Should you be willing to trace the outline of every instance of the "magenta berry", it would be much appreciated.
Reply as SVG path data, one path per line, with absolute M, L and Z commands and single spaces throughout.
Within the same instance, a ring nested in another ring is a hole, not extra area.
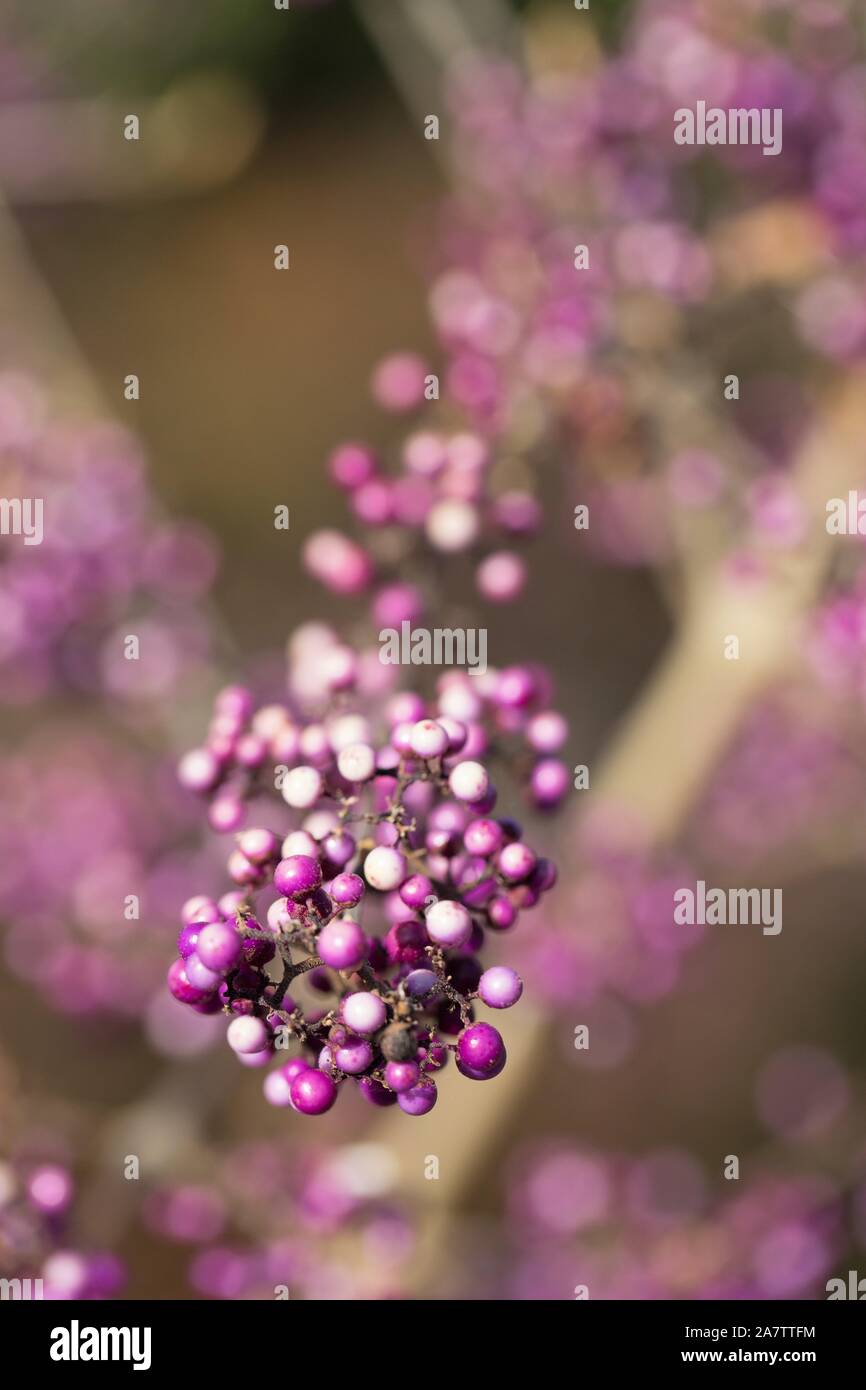
M 307 897 L 320 887 L 322 882 L 322 869 L 316 860 L 306 855 L 294 855 L 279 862 L 274 873 L 274 884 L 279 892 L 289 898 L 300 899 Z
M 184 961 L 179 959 L 172 963 L 168 972 L 168 987 L 175 999 L 182 1003 L 191 1004 L 197 1004 L 205 998 L 207 991 L 195 987 L 189 979 L 187 975 Z
M 328 923 L 322 930 L 317 939 L 317 951 L 325 965 L 339 971 L 347 971 L 357 968 L 367 956 L 367 941 L 364 933 L 358 924 L 350 919 L 342 918 Z
M 195 952 L 206 967 L 220 974 L 224 974 L 235 966 L 240 959 L 242 951 L 242 941 L 235 928 L 227 923 L 220 922 L 207 925 L 200 930 Z
M 486 1023 L 481 1022 L 472 1025 L 461 1033 L 457 1043 L 457 1056 L 458 1064 L 473 1079 L 487 1079 L 499 1074 L 505 1064 L 506 1052 L 503 1040 L 497 1029 Z
M 291 1104 L 300 1113 L 307 1115 L 320 1115 L 331 1109 L 337 1097 L 337 1085 L 331 1077 L 320 1071 L 307 1068 L 294 1077 L 290 1090 Z
M 360 902 L 364 894 L 365 886 L 360 876 L 354 873 L 341 873 L 332 882 L 329 889 L 330 896 L 335 903 L 342 907 L 354 907 Z
M 395 1092 L 402 1093 L 410 1090 L 418 1084 L 421 1074 L 419 1064 L 414 1061 L 392 1061 L 387 1063 L 384 1072 L 385 1083 Z

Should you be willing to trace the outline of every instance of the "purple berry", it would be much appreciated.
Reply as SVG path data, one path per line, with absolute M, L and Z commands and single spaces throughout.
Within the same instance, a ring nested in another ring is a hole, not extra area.
M 483 1022 L 472 1025 L 460 1034 L 457 1044 L 457 1064 L 475 1079 L 488 1079 L 498 1074 L 505 1065 L 506 1053 L 504 1042 L 499 1032 L 492 1025 Z
M 397 1096 L 399 1107 L 407 1114 L 413 1116 L 421 1116 L 429 1113 L 435 1105 L 438 1098 L 437 1088 L 433 1082 L 427 1081 L 413 1087 Z
M 322 871 L 318 861 L 306 855 L 293 855 L 280 861 L 274 872 L 274 884 L 278 892 L 287 897 L 299 900 L 309 897 L 322 883 Z
M 362 1077 L 358 1085 L 359 1091 L 369 1103 L 381 1107 L 386 1107 L 397 1103 L 397 1095 L 383 1086 L 381 1082 L 372 1077 Z

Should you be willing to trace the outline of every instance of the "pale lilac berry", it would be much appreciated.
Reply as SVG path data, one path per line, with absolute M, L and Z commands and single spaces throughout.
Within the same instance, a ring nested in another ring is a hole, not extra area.
M 426 915 L 426 929 L 431 940 L 440 946 L 453 948 L 466 944 L 472 933 L 472 920 L 470 914 L 462 904 L 449 900 L 441 900 L 431 906 Z
M 185 959 L 184 966 L 187 978 L 192 986 L 206 994 L 214 991 L 221 982 L 221 974 L 205 966 L 196 951 Z
M 479 818 L 469 823 L 464 834 L 464 844 L 467 850 L 471 855 L 487 858 L 499 851 L 503 845 L 505 837 L 502 828 L 497 821 L 487 818 Z
M 519 840 L 504 847 L 500 853 L 497 862 L 500 871 L 505 878 L 512 882 L 518 882 L 527 878 L 532 872 L 535 867 L 537 860 L 536 856 L 530 848 Z
M 281 858 L 286 859 L 296 855 L 306 855 L 316 860 L 318 853 L 318 847 L 316 841 L 310 833 L 304 830 L 297 830 L 288 834 L 283 841 L 280 852 Z
M 278 1069 L 268 1073 L 263 1082 L 263 1092 L 265 1100 L 271 1105 L 278 1108 L 287 1108 L 291 1106 L 291 1082 L 282 1069 Z
M 323 783 L 320 772 L 312 766 L 303 765 L 290 770 L 285 777 L 282 786 L 282 795 L 287 804 L 296 809 L 308 809 L 314 805 L 322 795 Z
M 460 801 L 471 803 L 480 802 L 487 793 L 489 785 L 489 777 L 484 767 L 476 761 L 466 760 L 458 763 L 452 770 L 449 777 L 449 786 L 454 796 Z
M 475 541 L 479 527 L 479 517 L 477 508 L 467 501 L 457 498 L 445 498 L 434 505 L 427 516 L 425 528 L 428 539 L 434 548 L 449 554 L 467 549 Z
M 539 753 L 554 753 L 560 749 L 568 737 L 568 726 L 563 716 L 556 711 L 545 711 L 532 716 L 526 728 L 526 737 L 532 748 Z
M 373 1051 L 369 1042 L 363 1039 L 350 1036 L 345 1043 L 334 1050 L 334 1061 L 338 1069 L 352 1075 L 362 1074 L 371 1064 L 373 1060 Z
M 376 401 L 387 410 L 400 413 L 415 409 L 424 401 L 427 370 L 426 364 L 416 353 L 400 352 L 384 357 L 377 366 L 371 384 L 372 393 Z
M 280 843 L 279 838 L 271 831 L 259 828 L 248 828 L 240 833 L 237 841 L 240 852 L 252 863 L 256 865 L 261 865 L 266 863 L 278 854 Z
M 392 847 L 386 846 L 378 846 L 368 853 L 363 867 L 365 880 L 375 889 L 382 892 L 389 892 L 399 888 L 406 876 L 406 861 L 402 853 Z
M 523 983 L 519 975 L 511 968 L 500 965 L 488 968 L 481 976 L 478 986 L 478 994 L 482 1001 L 490 1007 L 500 1009 L 512 1007 L 520 999 L 523 989 Z
M 422 759 L 439 758 L 447 751 L 449 744 L 449 738 L 445 729 L 435 721 L 430 719 L 425 719 L 418 722 L 413 726 L 410 737 L 410 744 L 413 752 Z
M 207 748 L 197 748 L 185 754 L 178 765 L 178 778 L 182 786 L 188 790 L 201 793 L 212 790 L 219 780 L 221 773 L 220 760 Z
M 232 1020 L 228 1027 L 226 1036 L 230 1047 L 237 1053 L 250 1054 L 262 1051 L 266 1046 L 269 1040 L 268 1030 L 263 1020 L 257 1017 L 241 1015 Z
M 376 763 L 375 752 L 369 744 L 361 743 L 354 743 L 342 749 L 337 758 L 337 765 L 339 773 L 348 783 L 361 783 L 369 781 L 373 776 L 376 770 Z
M 214 922 L 220 920 L 220 911 L 213 899 L 203 895 L 197 895 L 185 901 L 181 909 L 181 920 L 186 925 L 196 923 L 200 924 Z
M 341 1006 L 342 1017 L 347 1026 L 356 1034 L 369 1035 L 378 1031 L 385 1023 L 387 1016 L 387 1008 L 380 997 L 370 992 L 355 992 L 344 997 Z
M 227 794 L 218 796 L 211 804 L 208 811 L 208 822 L 214 830 L 221 833 L 228 833 L 238 830 L 243 822 L 245 811 L 244 803 L 237 795 Z
M 524 589 L 527 578 L 526 564 L 521 557 L 511 551 L 502 551 L 490 555 L 480 564 L 476 573 L 476 581 L 480 593 L 491 602 L 504 603 L 514 601 Z
M 242 951 L 242 942 L 235 928 L 227 923 L 213 923 L 200 929 L 196 953 L 203 964 L 212 971 L 224 974 L 235 966 L 240 959 Z

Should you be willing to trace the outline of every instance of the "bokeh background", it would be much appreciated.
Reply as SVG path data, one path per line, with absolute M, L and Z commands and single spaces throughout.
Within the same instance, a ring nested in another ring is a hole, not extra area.
M 639 323 L 583 345 L 581 373 L 650 394 L 595 434 L 559 401 L 559 426 L 526 450 L 545 508 L 544 532 L 529 545 L 531 583 L 515 607 L 484 612 L 493 660 L 546 662 L 570 724 L 567 758 L 591 768 L 591 791 L 573 793 L 550 834 L 565 867 L 556 907 L 526 919 L 528 1016 L 507 1034 L 514 1067 L 481 1099 L 449 1075 L 435 1117 L 399 1127 L 359 1110 L 313 1123 L 263 1106 L 257 1080 L 197 1038 L 178 1056 L 153 983 L 126 1018 L 98 1009 L 69 1011 L 56 996 L 76 993 L 75 956 L 52 959 L 52 915 L 69 909 L 47 896 L 39 935 L 10 949 L 0 997 L 0 1115 L 9 1170 L 68 1163 L 77 1185 L 66 1232 L 38 1235 L 48 1248 L 109 1250 L 123 1263 L 123 1282 L 104 1286 L 127 1297 L 257 1296 L 273 1279 L 260 1251 L 278 1236 L 293 1296 L 570 1297 L 582 1282 L 602 1296 L 824 1296 L 824 1280 L 866 1259 L 866 1028 L 863 1021 L 864 757 L 857 539 L 801 597 L 802 537 L 794 537 L 777 590 L 743 560 L 758 509 L 687 515 L 673 544 L 592 548 L 572 525 L 574 503 L 590 496 L 617 535 L 615 484 L 651 486 L 683 444 L 691 372 L 762 380 L 745 403 L 746 481 L 792 482 L 798 450 L 833 417 L 833 391 L 856 373 L 859 347 L 806 359 L 788 313 L 813 267 L 755 285 L 748 266 L 784 260 L 791 224 L 770 218 L 737 245 L 736 272 L 714 296 L 677 299 L 668 285 L 640 286 Z M 114 417 L 140 440 L 153 509 L 211 531 L 222 560 L 197 618 L 217 634 L 188 685 L 167 690 L 158 716 L 130 715 L 63 687 L 4 708 L 5 815 L 29 821 L 29 877 L 4 894 L 9 919 L 40 874 L 76 875 L 81 824 L 45 806 L 76 797 L 102 755 L 75 769 L 75 741 L 108 736 L 135 753 L 123 785 L 160 777 L 131 822 L 140 839 L 167 790 L 172 756 L 194 738 L 219 671 L 259 669 L 300 621 L 340 614 L 298 563 L 305 536 L 345 518 L 322 464 L 343 437 L 395 448 L 405 429 L 370 400 L 369 378 L 382 355 L 405 348 L 441 361 L 427 294 L 441 261 L 442 213 L 467 179 L 442 86 L 442 54 L 417 32 L 401 63 L 364 5 L 300 3 L 279 14 L 261 0 L 200 0 L 197 5 L 51 0 L 0 5 L 0 190 L 4 194 L 2 367 L 38 376 L 51 408 L 75 418 Z M 705 27 L 717 45 L 750 50 L 749 25 L 768 25 L 771 47 L 816 82 L 786 4 L 594 4 L 588 14 L 557 0 L 513 7 L 465 4 L 468 32 L 509 57 L 516 42 L 539 87 L 615 60 L 653 9 Z M 711 883 L 783 888 L 785 928 L 777 938 L 743 927 L 710 929 L 670 977 L 636 951 L 596 990 L 589 965 L 631 924 L 663 913 L 652 892 L 682 862 Z M 699 230 L 774 197 L 737 166 L 692 176 L 682 219 Z M 805 515 L 821 529 L 823 500 L 857 485 L 863 465 L 854 407 L 811 478 Z M 863 13 L 842 2 L 796 7 L 824 36 L 829 75 L 863 73 Z M 159 887 L 166 919 L 209 854 L 172 800 L 178 820 Z M 580 800 L 599 796 L 630 858 L 587 854 Z M 816 253 L 817 277 L 843 276 L 863 316 L 862 245 Z M 737 684 L 719 653 L 729 610 L 743 617 L 743 662 L 758 665 Z M 727 608 L 693 613 L 732 557 L 748 575 Z M 316 1184 L 347 1189 L 345 1221 L 328 1223 L 317 1212 Z M 777 197 L 806 204 L 817 185 L 794 161 Z M 120 148 L 110 133 L 125 112 L 140 112 L 147 139 Z M 595 943 L 567 975 L 550 932 Z M 812 636 L 839 593 L 830 657 Z M 637 491 L 624 508 L 639 534 L 654 534 Z M 701 438 L 728 466 L 727 422 Z M 273 245 L 289 244 L 292 270 L 274 285 Z M 442 141 L 423 140 L 423 111 L 442 112 Z M 6 1268 L 14 1269 L 20 1225 L 4 1228 Z M 655 410 L 653 371 L 670 385 L 674 399 Z M 780 532 L 770 520 L 757 546 L 775 557 Z M 141 400 L 123 400 L 127 373 L 141 377 Z M 291 530 L 274 531 L 273 508 L 290 506 Z M 574 1029 L 590 1023 L 589 1052 L 574 1049 Z M 819 681 L 836 657 L 849 683 Z M 603 161 L 605 135 L 574 162 Z M 123 1177 L 128 1154 L 141 1155 L 141 1179 Z M 740 1156 L 740 1180 L 724 1180 L 727 1155 Z M 145 922 L 116 951 L 138 951 Z M 439 1157 L 441 1179 L 423 1176 L 429 1154 Z M 465 599 L 460 571 L 449 579 L 452 600 Z M 91 899 L 80 891 L 73 912 L 86 918 Z M 20 826 L 3 848 L 22 855 Z M 866 128 L 851 117 L 851 151 Z M 618 106 L 613 68 L 606 109 Z

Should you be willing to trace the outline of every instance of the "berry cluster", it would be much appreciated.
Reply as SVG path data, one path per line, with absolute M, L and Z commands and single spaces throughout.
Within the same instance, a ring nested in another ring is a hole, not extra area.
M 391 696 L 378 738 L 372 717 L 344 703 L 314 722 L 281 705 L 255 709 L 250 691 L 234 686 L 218 695 L 208 744 L 181 760 L 183 783 L 213 797 L 212 808 L 229 804 L 224 784 L 230 779 L 233 816 L 223 816 L 224 829 L 240 829 L 245 802 L 262 790 L 268 763 L 284 804 L 294 813 L 286 835 L 256 826 L 240 830 L 227 869 L 235 887 L 218 901 L 200 895 L 187 903 L 168 986 L 175 998 L 204 1014 L 224 1010 L 231 1016 L 226 1039 L 245 1065 L 263 1066 L 295 1037 L 305 1052 L 269 1073 L 263 1089 L 269 1103 L 316 1115 L 331 1109 L 341 1084 L 351 1077 L 369 1102 L 423 1115 L 436 1103 L 435 1076 L 453 1050 L 460 1073 L 478 1081 L 499 1075 L 507 1059 L 501 1034 L 488 1022 L 475 1022 L 476 1000 L 497 1011 L 517 1003 L 523 983 L 506 965 L 483 970 L 478 958 L 487 931 L 505 931 L 555 883 L 555 866 L 529 848 L 516 821 L 492 815 L 498 797 L 485 761 L 491 754 L 491 708 L 502 714 L 499 732 L 535 726 L 535 739 L 565 736 L 559 715 L 532 709 L 542 689 L 530 670 L 515 667 L 494 677 L 486 705 L 469 677 L 443 678 L 434 708 L 407 691 Z M 381 936 L 371 932 L 370 904 L 386 931 Z M 305 1005 L 292 996 L 298 985 L 313 997 Z
M 408 571 L 412 542 L 417 540 L 441 557 L 471 554 L 475 564 L 474 582 L 481 597 L 493 603 L 510 603 L 522 593 L 527 579 L 526 563 L 512 545 L 537 533 L 542 515 L 535 496 L 521 487 L 495 492 L 491 475 L 495 455 L 481 431 L 444 432 L 424 428 L 410 433 L 402 444 L 398 471 L 389 474 L 371 449 L 358 443 L 345 443 L 333 452 L 329 465 L 331 480 L 347 494 L 350 510 L 368 538 L 363 545 L 332 528 L 311 534 L 304 548 L 304 562 L 309 573 L 334 592 L 349 596 L 373 591 L 372 616 L 377 629 L 421 620 L 428 600 L 423 584 L 400 577 Z M 391 408 L 411 408 L 423 401 L 423 389 L 417 401 L 409 390 L 415 377 L 423 388 L 424 365 L 408 354 L 397 354 L 381 363 L 373 384 L 380 401 Z M 396 390 L 402 381 L 406 387 L 403 397 Z
M 115 1298 L 125 1279 L 125 1271 L 117 1257 L 107 1251 L 82 1251 L 67 1244 L 68 1228 L 76 1194 L 73 1176 L 66 1164 L 53 1161 L 37 1161 L 16 1156 L 8 1161 L 0 1161 L 0 1274 L 11 1281 L 22 1280 L 22 1290 L 10 1296 L 58 1300 Z
M 140 448 L 130 433 L 104 421 L 85 425 L 52 418 L 37 382 L 17 374 L 0 373 L 0 494 L 21 510 L 21 534 L 5 527 L 0 538 L 0 702 L 19 704 L 68 689 L 151 702 L 175 693 L 184 678 L 208 659 L 213 638 L 201 605 L 215 577 L 217 557 L 213 539 L 201 526 L 161 519 L 149 485 Z M 138 660 L 127 660 L 123 643 L 130 632 L 139 639 Z
M 5 752 L 0 787 L 0 917 L 4 966 L 64 1017 L 137 1019 L 163 997 L 164 957 L 175 928 L 177 902 L 195 883 L 217 881 L 218 866 L 212 850 L 197 851 L 197 821 L 174 777 L 171 762 L 105 726 L 97 733 L 85 719 L 42 719 L 38 731 Z M 44 873 L 46 844 L 52 847 L 53 872 Z
M 284 1140 L 249 1141 L 219 1150 L 205 1172 L 197 1171 L 193 1180 L 175 1180 L 150 1191 L 142 1212 L 147 1229 L 161 1238 L 192 1246 L 187 1279 L 198 1296 L 231 1300 L 281 1297 L 335 1300 L 400 1298 L 404 1285 L 402 1273 L 416 1242 L 411 1217 L 393 1195 L 398 1166 L 390 1152 L 374 1142 L 360 1142 L 320 1149 Z M 346 1259 L 346 1242 L 352 1240 L 352 1258 Z

